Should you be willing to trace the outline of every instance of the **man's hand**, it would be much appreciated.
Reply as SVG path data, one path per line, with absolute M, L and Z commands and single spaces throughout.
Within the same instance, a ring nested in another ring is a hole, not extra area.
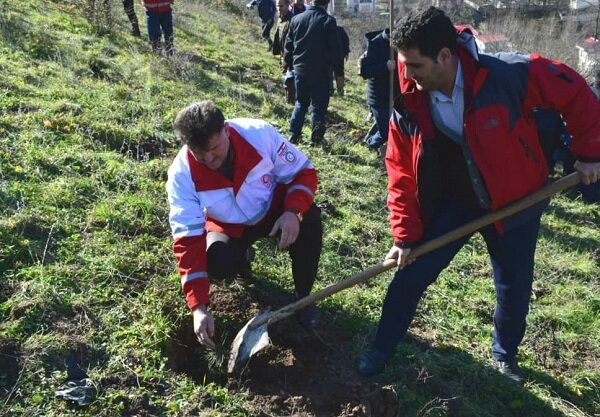
M 409 253 L 410 255 L 411 249 L 409 248 L 400 248 L 394 245 L 391 248 L 385 258 L 385 260 L 390 259 L 396 259 L 399 269 L 402 269 L 407 266 L 411 264 L 415 261 L 415 258 L 408 259 Z
M 200 344 L 211 349 L 215 349 L 216 345 L 211 338 L 214 336 L 215 326 L 213 316 L 207 311 L 207 307 L 204 305 L 200 305 L 193 310 L 194 331 Z
M 300 221 L 294 213 L 285 211 L 275 222 L 272 229 L 269 234 L 270 237 L 274 237 L 280 229 L 281 230 L 281 234 L 278 246 L 279 249 L 283 249 L 294 243 L 298 236 L 300 228 Z
M 389 72 L 391 72 L 395 71 L 396 67 L 396 61 L 394 60 L 388 60 L 387 63 L 387 67 Z
M 575 170 L 579 172 L 581 176 L 581 182 L 586 185 L 588 185 L 600 180 L 600 162 L 587 163 L 587 162 L 576 161 L 574 165 Z

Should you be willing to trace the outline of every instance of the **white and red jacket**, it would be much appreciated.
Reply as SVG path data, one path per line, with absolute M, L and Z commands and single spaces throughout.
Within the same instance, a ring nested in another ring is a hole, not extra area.
M 162 12 L 171 11 L 171 6 L 174 1 L 166 0 L 143 0 L 142 3 L 146 11 L 155 12 Z
M 193 156 L 186 146 L 182 147 L 169 169 L 166 187 L 170 205 L 169 221 L 175 241 L 173 246 L 176 257 L 182 286 L 189 308 L 209 304 L 209 282 L 207 272 L 206 231 L 220 231 L 239 238 L 242 234 L 245 226 L 256 225 L 266 218 L 270 210 L 287 210 L 304 213 L 313 202 L 318 180 L 314 167 L 305 155 L 281 136 L 274 127 L 264 121 L 252 119 L 228 119 L 230 145 L 233 151 L 233 181 L 199 163 Z

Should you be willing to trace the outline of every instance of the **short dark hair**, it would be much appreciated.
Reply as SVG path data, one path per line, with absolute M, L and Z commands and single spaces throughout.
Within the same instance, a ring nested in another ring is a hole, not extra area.
M 426 9 L 418 9 L 412 10 L 407 14 L 396 21 L 392 35 L 392 41 L 394 46 L 399 50 L 405 50 L 417 48 L 421 54 L 430 58 L 436 61 L 439 51 L 446 46 L 452 54 L 456 54 L 457 46 L 457 31 L 450 19 L 445 14 L 441 9 L 432 6 Z
M 174 122 L 173 127 L 176 137 L 185 145 L 195 148 L 203 149 L 206 145 L 210 137 L 218 133 L 223 129 L 225 120 L 224 116 L 220 109 L 211 100 L 205 100 L 190 105 L 179 111 Z
M 330 0 L 313 0 L 313 6 L 324 6 L 329 4 Z

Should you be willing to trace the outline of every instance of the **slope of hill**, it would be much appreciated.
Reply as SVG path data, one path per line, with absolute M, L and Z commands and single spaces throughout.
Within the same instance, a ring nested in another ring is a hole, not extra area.
M 599 208 L 578 201 L 576 194 L 556 198 L 544 219 L 529 329 L 521 356 L 530 381 L 522 391 L 507 384 L 493 368 L 489 349 L 494 292 L 482 239 L 474 238 L 430 291 L 421 306 L 410 334 L 383 375 L 373 380 L 361 380 L 354 372 L 355 356 L 372 338 L 390 273 L 322 301 L 324 321 L 317 334 L 306 333 L 292 320 L 283 320 L 270 328 L 273 344 L 255 358 L 239 377 L 227 378 L 224 367 L 232 336 L 262 307 L 287 305 L 292 289 L 287 253 L 278 252 L 272 242 L 258 243 L 253 283 L 228 282 L 215 284 L 212 296 L 219 327 L 217 352 L 206 352 L 195 342 L 171 254 L 164 183 L 168 166 L 178 147 L 170 127 L 177 110 L 199 99 L 213 99 L 227 115 L 264 118 L 286 133 L 291 107 L 284 102 L 277 60 L 267 53 L 254 15 L 232 0 L 201 2 L 182 0 L 175 4 L 175 56 L 155 56 L 146 40 L 130 37 L 120 2 L 110 2 L 110 14 L 101 13 L 101 1 L 67 0 L 5 0 L 0 18 L 0 362 L 0 414 L 8 416 L 226 415 L 231 416 L 580 416 L 600 414 L 600 287 Z M 385 255 L 390 241 L 385 204 L 385 180 L 378 159 L 359 143 L 366 130 L 363 81 L 356 77 L 351 63 L 346 97 L 332 97 L 328 148 L 301 147 L 317 166 L 321 180 L 317 201 L 323 209 L 325 238 L 318 285 L 320 289 L 375 264 Z M 63 361 L 72 355 L 95 383 L 96 401 L 79 408 L 54 398 L 54 392 L 66 377 Z M 353 19 L 342 22 L 352 34 L 375 29 Z

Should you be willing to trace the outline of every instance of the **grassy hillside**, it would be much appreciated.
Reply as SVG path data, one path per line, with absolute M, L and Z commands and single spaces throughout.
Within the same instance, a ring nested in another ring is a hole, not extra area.
M 152 53 L 146 39 L 131 38 L 120 2 L 112 2 L 108 18 L 84 0 L 3 0 L 0 29 L 0 416 L 68 416 L 169 415 L 266 416 L 595 416 L 600 415 L 600 229 L 600 208 L 582 203 L 576 194 L 556 198 L 543 220 L 528 333 L 520 356 L 530 381 L 523 390 L 508 385 L 493 368 L 490 350 L 494 289 L 482 239 L 475 237 L 463 250 L 422 302 L 410 334 L 383 375 L 368 382 L 352 372 L 357 354 L 372 339 L 390 273 L 322 301 L 325 322 L 317 335 L 303 333 L 291 319 L 273 327 L 273 346 L 259 355 L 241 377 L 227 379 L 224 368 L 225 356 L 235 332 L 261 307 L 284 305 L 292 288 L 287 254 L 276 251 L 272 242 L 260 242 L 254 270 L 258 280 L 245 288 L 237 282 L 216 284 L 213 295 L 221 345 L 216 352 L 204 352 L 195 341 L 171 252 L 164 185 L 168 166 L 178 148 L 170 128 L 177 110 L 194 101 L 211 98 L 230 116 L 265 118 L 286 134 L 291 107 L 284 102 L 277 60 L 266 52 L 254 11 L 246 13 L 241 2 L 179 0 L 174 13 L 176 54 L 168 59 Z M 390 243 L 385 204 L 385 180 L 378 159 L 359 143 L 367 128 L 363 81 L 355 75 L 354 61 L 347 64 L 347 96 L 332 98 L 327 148 L 301 146 L 318 168 L 321 180 L 317 201 L 323 208 L 325 239 L 318 284 L 320 289 L 381 261 Z M 72 354 L 94 382 L 98 396 L 90 406 L 76 407 L 54 398 L 54 392 L 66 377 L 63 360 Z M 343 21 L 358 46 L 360 33 L 381 27 L 375 21 Z

